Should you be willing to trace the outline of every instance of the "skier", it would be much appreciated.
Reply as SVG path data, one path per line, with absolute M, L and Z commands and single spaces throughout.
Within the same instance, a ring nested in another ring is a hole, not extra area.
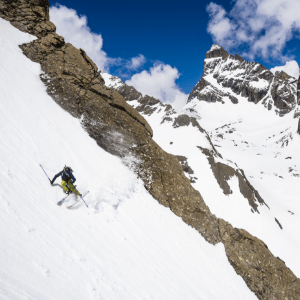
M 66 194 L 69 194 L 71 191 L 77 195 L 81 196 L 81 194 L 77 191 L 73 185 L 76 180 L 73 174 L 72 173 L 73 171 L 71 167 L 69 167 L 65 166 L 62 171 L 55 175 L 51 182 L 50 180 L 50 182 L 52 186 L 57 177 L 61 176 L 62 180 L 62 186 Z

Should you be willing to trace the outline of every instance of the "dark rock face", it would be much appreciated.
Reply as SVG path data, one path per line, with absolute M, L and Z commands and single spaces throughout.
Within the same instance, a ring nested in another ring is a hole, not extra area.
M 182 169 L 186 174 L 187 178 L 188 176 L 191 183 L 195 183 L 198 178 L 192 176 L 194 173 L 193 169 L 189 166 L 187 159 L 187 157 L 183 156 L 176 155 L 176 156 L 180 163 L 182 167 Z
M 248 101 L 256 104 L 261 101 L 268 110 L 272 109 L 275 105 L 275 111 L 282 116 L 294 109 L 297 103 L 296 94 L 297 85 L 295 79 L 283 72 L 278 72 L 274 75 L 266 68 L 262 65 L 254 62 L 249 62 L 237 55 L 233 56 L 228 54 L 221 46 L 213 45 L 210 51 L 207 52 L 202 77 L 189 95 L 188 102 L 195 98 L 199 100 L 210 102 L 219 102 L 224 103 L 224 98 L 227 97 L 235 104 L 239 102 L 238 97 L 245 97 Z
M 245 281 L 247 285 L 255 294 L 260 299 L 268 300 L 287 299 L 299 300 L 300 290 L 300 280 L 291 271 L 280 258 L 273 256 L 266 245 L 262 241 L 251 235 L 246 230 L 233 228 L 230 224 L 219 218 L 220 233 L 222 242 L 223 242 L 229 262 L 233 266 L 235 270 Z
M 279 109 L 281 115 L 283 115 L 289 112 L 293 109 L 295 108 L 295 104 L 297 104 L 296 85 L 295 79 L 284 72 L 282 71 L 280 72 L 276 72 L 274 78 L 274 79 L 271 90 L 271 95 L 274 101 L 275 106 Z M 294 82 L 292 85 L 289 83 Z
M 99 146 L 109 152 L 122 157 L 131 154 L 135 159 L 134 171 L 143 179 L 146 188 L 157 201 L 169 208 L 186 223 L 193 227 L 209 242 L 213 244 L 223 242 L 229 261 L 238 274 L 242 276 L 250 289 L 261 299 L 300 299 L 300 282 L 279 258 L 275 258 L 264 243 L 243 230 L 234 228 L 228 223 L 215 217 L 210 211 L 199 192 L 194 189 L 185 175 L 177 158 L 163 151 L 152 139 L 152 130 L 144 118 L 124 100 L 120 94 L 112 89 L 104 86 L 104 81 L 93 62 L 82 49 L 77 49 L 70 44 L 65 43 L 63 38 L 55 34 L 55 27 L 49 20 L 49 2 L 40 0 L 0 0 L 0 16 L 9 21 L 16 27 L 23 31 L 36 35 L 38 39 L 28 44 L 23 44 L 21 48 L 26 56 L 41 65 L 43 73 L 41 78 L 47 87 L 47 91 L 56 103 L 76 118 L 81 118 L 82 125 L 91 137 L 95 139 Z M 150 97 L 142 97 L 129 87 L 125 87 L 124 92 L 125 97 L 129 100 L 137 96 L 142 110 L 154 108 L 163 109 L 171 116 L 173 108 L 161 104 Z M 198 126 L 193 118 L 188 119 L 184 117 L 183 123 L 188 122 Z M 219 49 L 214 55 L 227 55 Z M 181 124 L 181 120 L 177 120 L 176 124 Z M 242 62 L 239 57 L 237 61 Z
M 47 87 L 47 91 L 58 104 L 77 118 L 82 118 L 82 124 L 91 137 L 95 139 L 99 146 L 116 155 L 123 156 L 128 153 L 128 149 L 134 145 L 143 145 L 149 142 L 152 136 L 152 130 L 144 118 L 135 110 L 115 91 L 104 86 L 104 81 L 97 69 L 96 65 L 86 54 L 82 49 L 79 50 L 70 44 L 64 42 L 63 38 L 50 30 L 49 35 L 44 35 L 31 43 L 20 46 L 24 54 L 32 60 L 41 64 L 42 69 L 44 73 L 41 78 Z M 136 129 L 131 131 L 132 126 Z
M 49 21 L 49 0 L 30 0 L 6 1 L 0 0 L 0 16 L 4 19 L 10 21 L 12 25 L 13 25 L 20 30 L 31 34 L 40 37 L 46 36 L 51 32 L 55 32 L 56 28 L 54 24 Z
M 123 96 L 126 101 L 137 100 L 139 100 L 143 98 L 143 95 L 139 92 L 133 87 L 131 86 L 126 85 L 128 84 L 123 83 L 123 85 L 118 88 L 117 91 Z
M 146 96 L 140 98 L 138 102 L 141 104 L 135 108 L 139 112 L 149 116 L 153 114 L 157 109 L 161 109 L 164 107 L 161 107 L 161 102 L 153 97 L 151 97 L 147 95 L 144 95 Z M 158 105 L 158 106 L 156 105 L 157 103 Z
M 225 59 L 229 56 L 228 54 L 221 46 L 214 44 L 211 48 L 211 50 L 206 53 L 206 58 L 217 58 L 219 57 Z
M 176 156 L 182 166 L 184 172 L 185 172 L 189 174 L 194 174 L 194 172 L 190 166 L 189 166 L 187 162 L 187 158 L 183 156 L 178 156 L 178 155 Z
M 259 213 L 257 201 L 261 205 L 265 205 L 269 208 L 268 206 L 261 197 L 258 192 L 250 183 L 246 177 L 243 170 L 239 169 L 235 169 L 228 165 L 215 161 L 215 156 L 221 156 L 218 152 L 214 151 L 210 151 L 199 146 L 199 148 L 207 157 L 214 175 L 220 187 L 223 191 L 225 195 L 233 194 L 228 183 L 229 179 L 235 176 L 238 178 L 239 184 L 239 188 L 242 195 L 247 199 L 249 204 L 255 212 Z
M 174 120 L 173 127 L 176 128 L 183 126 L 189 126 L 190 122 L 191 122 L 191 118 L 188 115 L 184 114 L 182 115 L 180 115 Z
M 184 126 L 188 126 L 191 124 L 192 126 L 197 128 L 201 133 L 205 133 L 208 139 L 210 140 L 207 134 L 203 128 L 200 125 L 196 119 L 196 118 L 188 116 L 189 115 L 183 114 L 175 118 L 172 126 L 174 127 L 172 128 L 176 128 Z M 211 145 L 213 148 L 212 142 Z
M 166 114 L 168 117 L 174 113 L 175 113 L 171 105 L 166 105 L 162 103 L 157 99 L 151 96 L 147 95 L 144 96 L 133 87 L 126 84 L 119 78 L 118 79 L 118 80 L 121 84 L 116 88 L 115 89 L 119 94 L 123 96 L 125 100 L 130 102 L 134 100 L 138 101 L 139 105 L 135 108 L 139 113 L 144 113 L 142 114 L 150 116 L 156 111 L 163 110 Z

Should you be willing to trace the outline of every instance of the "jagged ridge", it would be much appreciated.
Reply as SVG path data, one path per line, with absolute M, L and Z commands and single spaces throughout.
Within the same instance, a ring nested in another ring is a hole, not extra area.
M 203 70 L 203 75 L 190 94 L 187 102 L 189 102 L 196 98 L 201 101 L 214 102 L 219 101 L 224 103 L 223 98 L 229 98 L 233 104 L 237 104 L 243 96 L 248 101 L 256 104 L 260 102 L 269 110 L 274 109 L 279 116 L 283 116 L 295 109 L 297 102 L 297 84 L 298 80 L 281 71 L 274 74 L 261 64 L 254 62 L 248 62 L 238 55 L 233 56 L 227 53 L 221 46 L 213 45 L 211 49 L 207 52 Z

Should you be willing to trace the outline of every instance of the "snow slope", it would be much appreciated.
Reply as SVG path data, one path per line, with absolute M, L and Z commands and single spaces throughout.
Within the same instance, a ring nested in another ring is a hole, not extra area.
M 1 270 L 0 275 L 0 299 L 73 299 L 131 299 L 257 299 L 227 261 L 223 245 L 211 246 L 194 230 L 151 197 L 144 188 L 142 183 L 119 159 L 100 149 L 81 127 L 79 121 L 64 111 L 46 94 L 46 90 L 39 78 L 40 66 L 26 58 L 17 45 L 31 41 L 35 38 L 19 31 L 0 18 L 0 96 L 0 132 L 1 136 L 0 153 L 0 234 L 1 238 L 0 251 Z M 71 211 L 64 207 L 75 200 L 71 199 L 60 207 L 55 204 L 64 196 L 58 184 L 52 187 L 40 167 L 41 162 L 51 178 L 66 164 L 72 166 L 80 192 L 91 191 L 86 198 L 89 209 L 81 203 Z
M 243 216 L 237 221 L 236 215 L 219 209 L 217 215 L 229 221 L 236 227 L 244 228 L 254 235 L 262 239 L 269 247 L 275 256 L 279 256 L 296 275 L 300 278 L 300 263 L 298 256 L 300 245 L 300 240 L 298 230 L 300 226 L 300 204 L 299 200 L 300 190 L 299 180 L 300 174 L 300 159 L 299 155 L 300 143 L 300 138 L 297 133 L 298 119 L 293 118 L 294 110 L 282 117 L 277 116 L 275 108 L 267 111 L 262 103 L 254 104 L 239 96 L 239 104 L 235 105 L 228 99 L 224 99 L 225 104 L 217 103 L 209 103 L 195 99 L 186 105 L 185 112 L 193 115 L 195 110 L 200 124 L 207 130 L 213 143 L 221 154 L 229 160 L 234 162 L 243 169 L 250 182 L 258 191 L 270 208 L 270 210 L 261 207 L 259 216 L 249 213 L 249 217 Z M 267 224 L 264 214 L 269 216 L 270 221 L 277 219 L 283 227 L 282 231 L 275 222 Z
M 267 110 L 262 103 L 256 104 L 248 102 L 246 98 L 236 95 L 239 104 L 233 104 L 228 97 L 223 97 L 223 102 L 211 103 L 200 101 L 196 98 L 187 103 L 181 112 L 167 115 L 163 106 L 159 103 L 151 106 L 151 110 L 144 109 L 145 112 L 153 111 L 155 112 L 142 114 L 153 129 L 154 134 L 153 138 L 164 150 L 174 155 L 184 156 L 194 173 L 186 176 L 194 181 L 192 185 L 200 192 L 213 214 L 229 222 L 235 227 L 244 229 L 265 242 L 274 255 L 281 258 L 297 277 L 300 277 L 300 263 L 299 257 L 300 241 L 298 230 L 300 226 L 300 205 L 299 201 L 300 187 L 299 183 L 300 171 L 300 161 L 297 154 L 300 147 L 300 137 L 296 133 L 297 124 L 298 120 L 293 118 L 294 110 L 283 117 L 278 116 L 274 107 L 271 111 Z M 259 205 L 258 209 L 259 213 L 253 213 L 247 199 L 240 193 L 238 178 L 234 176 L 228 181 L 233 194 L 225 195 L 217 182 L 207 158 L 198 147 L 213 150 L 207 134 L 201 132 L 191 124 L 177 127 L 174 122 L 177 117 L 184 114 L 195 117 L 201 126 L 206 129 L 215 147 L 223 157 L 215 159 L 236 169 L 240 168 L 244 170 L 246 177 L 263 198 L 267 205 Z M 105 76 L 106 84 L 112 86 L 119 83 L 114 77 Z M 139 102 L 135 100 L 127 102 L 136 108 L 140 106 Z

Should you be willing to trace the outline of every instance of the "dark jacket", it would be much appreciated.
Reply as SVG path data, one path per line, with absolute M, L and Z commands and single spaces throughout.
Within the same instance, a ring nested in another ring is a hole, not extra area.
M 70 177 L 66 177 L 63 171 L 60 172 L 54 176 L 54 177 L 51 183 L 53 184 L 57 177 L 62 176 L 62 180 L 67 182 L 71 180 L 71 183 L 73 183 L 77 180 L 76 179 L 70 171 L 69 176 Z

